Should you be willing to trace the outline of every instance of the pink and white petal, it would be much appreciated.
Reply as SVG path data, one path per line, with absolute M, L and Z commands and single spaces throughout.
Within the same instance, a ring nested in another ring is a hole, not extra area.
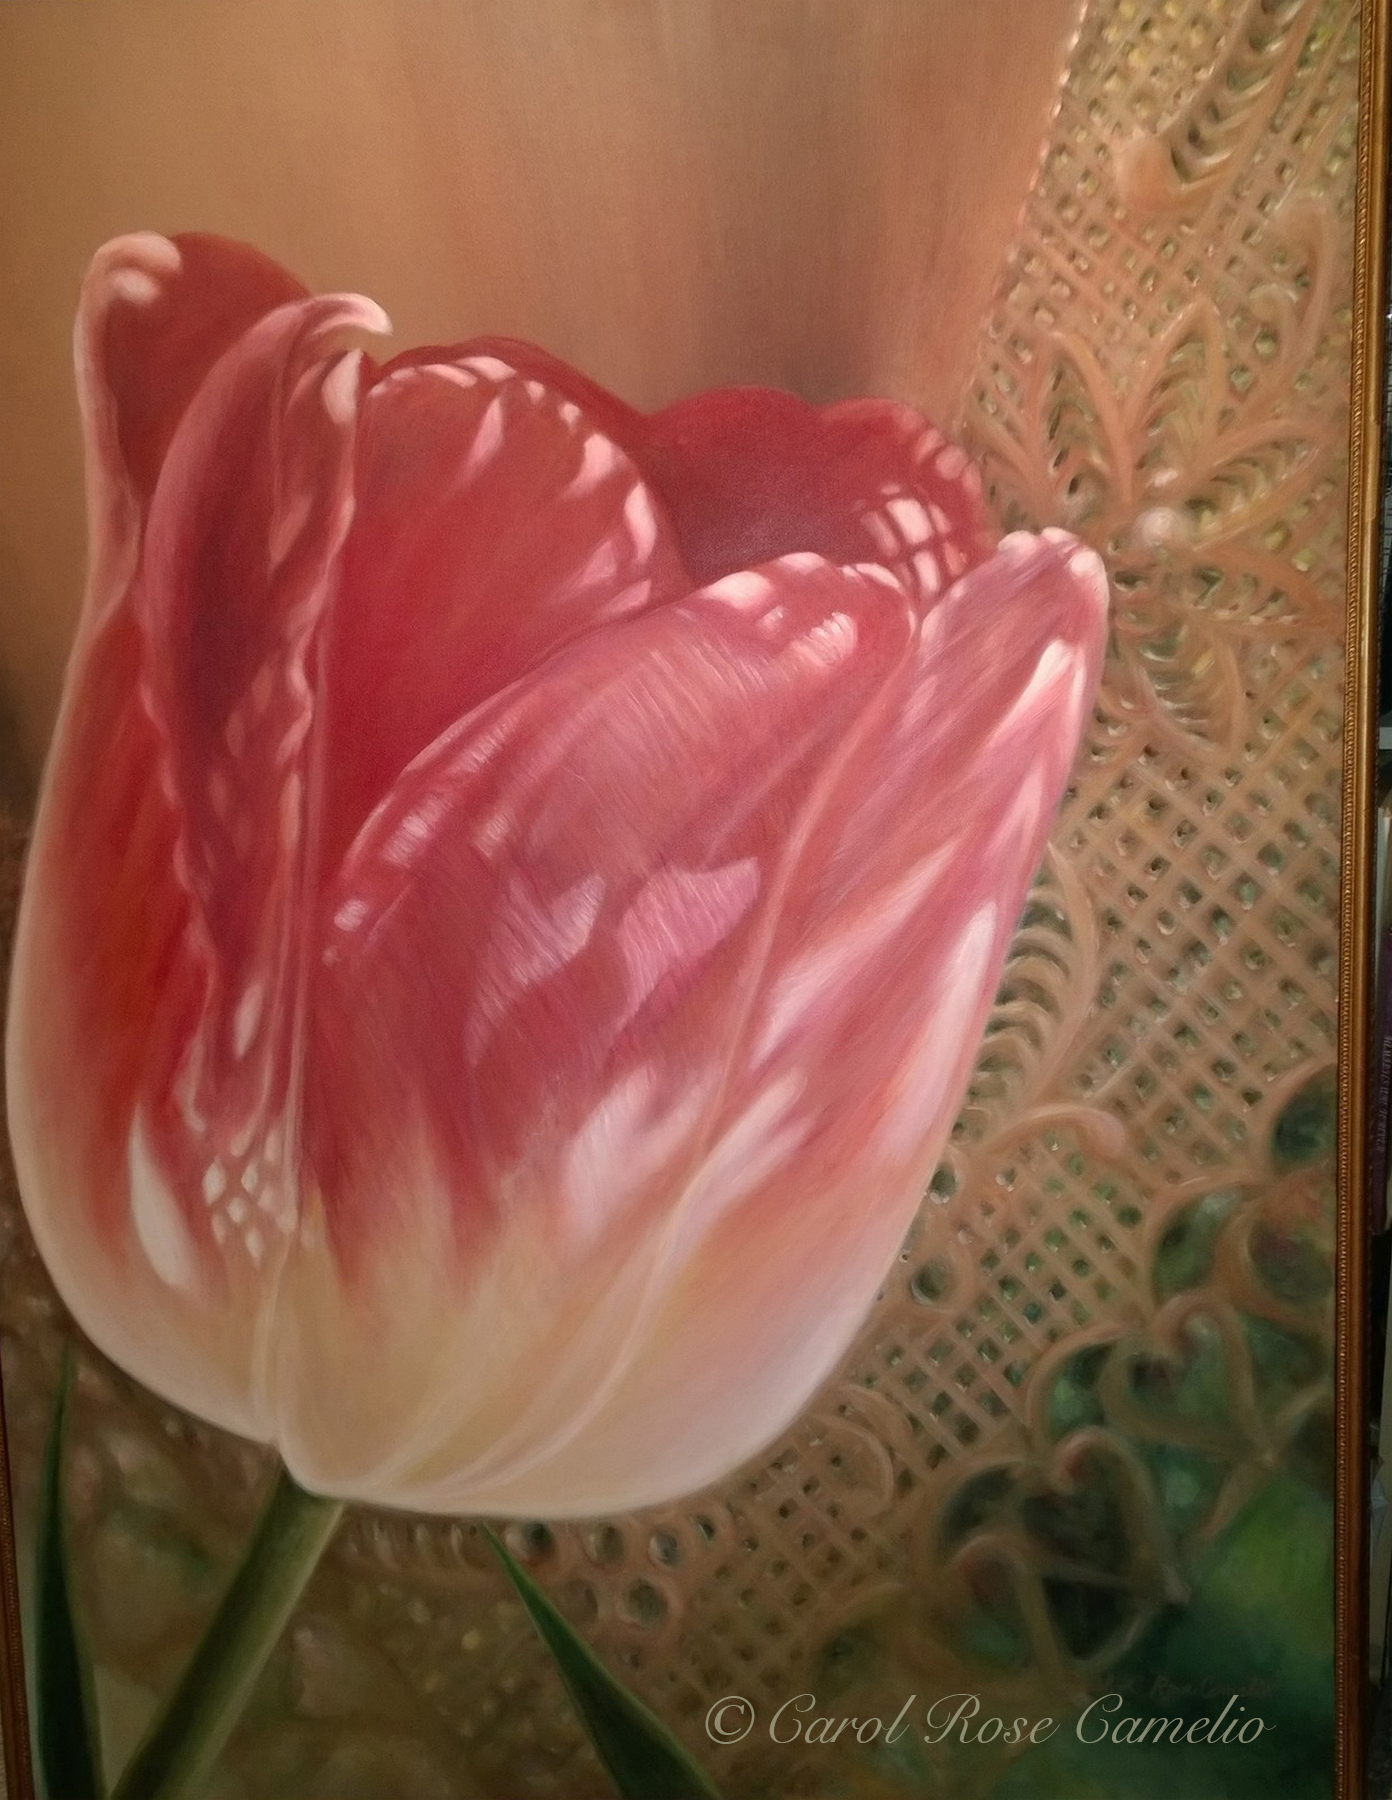
M 132 609 L 118 609 L 74 665 L 63 720 L 50 757 L 29 856 L 10 985 L 6 1052 L 9 1131 L 23 1202 L 38 1249 L 66 1305 L 98 1347 L 151 1388 L 202 1417 L 250 1436 L 269 1435 L 254 1395 L 255 1313 L 234 1305 L 216 1270 L 207 1266 L 166 1183 L 153 1172 L 146 1137 L 135 1128 L 152 1043 L 181 997 L 169 987 L 189 921 L 187 897 L 170 877 L 178 840 L 177 819 L 156 777 L 162 748 L 139 699 L 144 643 Z
M 285 271 L 249 247 L 216 237 L 189 235 L 166 239 L 151 232 L 112 239 L 96 254 L 84 280 L 76 322 L 74 352 L 86 460 L 89 534 L 89 579 L 83 629 L 89 632 L 123 598 L 133 573 L 144 515 L 169 443 L 188 404 L 214 363 L 245 331 L 276 307 L 304 296 L 304 290 Z
M 824 1071 L 838 1086 L 836 1158 L 851 1158 L 897 1117 L 899 1089 L 911 1120 L 917 1103 L 925 1141 L 946 1132 L 974 1059 L 1006 948 L 1040 859 L 1087 720 L 1105 649 L 1107 585 L 1099 558 L 1063 534 L 1036 538 L 1007 538 L 993 558 L 956 585 L 926 623 L 896 718 L 880 739 L 867 742 L 809 849 L 784 913 L 752 1044 L 748 1080 L 793 1066 Z M 960 983 L 964 956 L 973 966 L 989 919 L 989 944 L 970 984 Z M 957 998 L 952 1018 L 938 1015 L 944 983 Z
M 651 1504 L 718 1478 L 782 1431 L 845 1352 L 887 1272 L 947 1138 L 974 1061 L 1007 946 L 1080 737 L 1104 648 L 1106 586 L 1098 558 L 1064 538 L 1012 541 L 942 604 L 905 687 L 911 699 L 878 745 L 867 735 L 862 755 L 887 757 L 872 787 L 859 763 L 848 762 L 789 888 L 750 1054 L 731 1081 L 718 1135 L 669 1207 L 649 1276 L 648 1303 L 589 1411 L 558 1432 L 529 1460 L 493 1461 L 462 1471 L 450 1499 L 467 1508 L 561 1516 Z M 820 861 L 859 860 L 864 886 L 845 891 Z M 872 802 L 858 817 L 856 789 Z
M 1057 539 L 1013 539 L 952 592 L 929 619 L 893 726 L 879 742 L 866 741 L 863 766 L 850 767 L 790 890 L 745 1065 L 733 1091 L 745 1094 L 800 1079 L 813 1123 L 799 1147 L 798 1178 L 809 1192 L 860 1179 L 869 1205 L 899 1206 L 898 1196 L 920 1192 L 944 1147 L 975 1061 L 1005 956 L 1085 726 L 1104 651 L 1107 590 L 1099 559 L 1060 535 Z M 897 1230 L 906 1229 L 912 1208 L 896 1211 Z
M 257 1269 L 293 1220 L 295 1202 L 284 1166 L 294 1111 L 295 1047 L 314 873 L 312 840 L 319 640 L 353 506 L 352 467 L 362 352 L 343 347 L 347 335 L 387 328 L 372 302 L 341 295 L 279 309 L 250 330 L 207 378 L 174 437 L 150 508 L 140 606 L 147 632 L 144 696 L 163 740 L 160 775 L 180 825 L 171 878 L 188 891 L 188 923 L 168 985 L 167 1027 L 152 1044 L 142 1113 L 156 1160 L 195 1221 L 194 1234 Z M 203 1182 L 226 1189 L 210 1200 Z
M 342 1021 L 315 1025 L 313 1039 L 335 1047 L 360 1036 L 391 1062 L 369 1080 L 431 1096 L 443 1132 L 486 1148 L 501 1169 L 571 1138 L 606 1094 L 669 1034 L 681 1065 L 725 1052 L 729 1034 L 691 1013 L 693 1005 L 725 1016 L 749 981 L 743 938 L 767 909 L 810 799 L 834 768 L 867 707 L 907 656 L 911 626 L 903 594 L 877 570 L 872 577 L 799 558 L 726 580 L 681 602 L 584 637 L 418 757 L 357 839 L 325 901 L 324 960 L 315 983 L 314 1010 L 342 1005 Z M 733 956 L 738 981 L 705 979 L 719 958 Z M 334 1207 L 344 1183 L 320 1177 Z M 382 1013 L 369 1031 L 353 1027 L 374 1007 Z M 469 1095 L 476 1116 L 463 1119 L 461 1096 Z M 342 1123 L 351 1133 L 359 1110 L 350 1106 Z
M 151 659 L 140 551 L 152 489 L 171 440 L 211 371 L 256 323 L 297 289 L 264 258 L 217 240 L 120 239 L 100 254 L 85 287 L 77 349 L 92 504 L 90 594 L 40 798 L 16 947 L 7 1040 L 9 1113 L 25 1205 L 47 1264 L 72 1311 L 101 1346 L 160 1392 L 219 1423 L 255 1434 L 263 1426 L 251 1389 L 255 1317 L 230 1303 L 224 1271 L 209 1257 L 185 1196 L 173 1195 L 140 1115 L 158 1045 L 193 1015 L 185 947 L 194 928 L 188 887 L 175 879 L 185 824 L 170 784 L 166 739 L 150 713 Z
M 345 551 L 326 670 L 330 733 L 325 818 L 325 866 L 331 871 L 366 818 L 417 754 L 458 720 L 580 633 L 675 598 L 691 588 L 662 509 L 629 457 L 566 392 L 531 371 L 535 356 L 519 368 L 489 348 L 465 345 L 425 359 L 419 351 L 386 367 L 365 397 L 356 466 L 357 512 Z
M 607 1322 L 608 1350 L 587 1368 L 582 1405 L 552 1377 L 565 1405 L 533 1403 L 509 1435 L 471 1463 L 438 1454 L 413 1472 L 403 1505 L 570 1517 L 649 1504 L 694 1490 L 727 1473 L 786 1427 L 841 1358 L 868 1312 L 921 1200 L 925 1182 L 945 1140 L 977 1049 L 982 1021 L 1008 934 L 989 901 L 967 923 L 950 957 L 911 1000 L 904 987 L 875 995 L 876 1024 L 890 1031 L 902 1012 L 929 1016 L 907 1061 L 891 1073 L 875 1069 L 885 1086 L 868 1107 L 858 1058 L 873 1069 L 872 1052 L 852 1033 L 841 1041 L 843 1089 L 823 1062 L 827 1044 L 808 1044 L 808 1061 L 735 1074 L 717 1133 L 631 1252 L 644 1277 L 641 1302 L 633 1304 L 631 1263 L 622 1308 Z M 551 1350 L 561 1368 L 574 1375 L 561 1350 Z
M 795 1150 L 775 1173 L 756 1187 L 752 1203 L 728 1212 L 705 1240 L 673 1267 L 660 1309 L 647 1308 L 617 1375 L 612 1366 L 578 1429 L 560 1429 L 528 1460 L 482 1472 L 438 1458 L 399 1490 L 400 1503 L 425 1510 L 555 1518 L 613 1515 L 698 1492 L 765 1448 L 794 1421 L 839 1363 L 868 1312 L 921 1197 L 916 1184 L 890 1196 L 853 1182 L 831 1189 L 808 1188 Z M 565 1347 L 549 1347 L 550 1367 L 566 1368 Z M 591 1381 L 600 1375 L 596 1358 L 586 1365 Z
M 827 824 L 828 838 L 819 864 L 810 859 L 806 919 L 789 928 L 811 933 L 827 927 L 846 905 L 854 911 L 956 836 L 943 834 L 953 819 L 977 831 L 990 826 L 994 806 L 1032 802 L 1046 826 L 1066 783 L 1100 674 L 1107 639 L 1108 585 L 1100 558 L 1065 532 L 1051 529 L 1037 536 L 1017 532 L 1003 539 L 989 560 L 957 584 L 925 622 L 904 696 L 884 741 L 866 756 L 864 780 L 851 773 L 855 790 Z
M 538 1421 L 528 1411 L 544 1396 L 549 1434 L 581 1414 L 605 1379 L 647 1287 L 647 1266 L 641 1257 L 610 1254 L 566 1267 L 541 1218 L 519 1219 L 477 1260 L 463 1289 L 452 1214 L 455 1171 L 442 1171 L 430 1147 L 417 1135 L 416 1156 L 399 1142 L 390 1172 L 399 1183 L 381 1198 L 398 1225 L 378 1280 L 345 1282 L 341 1261 L 323 1228 L 303 1231 L 301 1246 L 284 1270 L 272 1350 L 276 1442 L 287 1465 L 303 1486 L 383 1505 L 458 1512 L 455 1498 L 470 1488 L 458 1472 L 483 1462 L 504 1445 L 514 1454 L 535 1454 Z M 327 1381 L 340 1398 L 332 1408 L 323 1404 Z
M 340 335 L 378 321 L 365 302 L 292 304 L 255 323 L 215 365 L 182 415 L 155 487 L 129 605 L 117 609 L 78 655 L 41 806 L 21 931 L 10 1049 L 17 1141 L 34 1231 L 63 1294 L 96 1341 L 157 1391 L 237 1429 L 264 1435 L 254 1351 L 276 1245 L 295 1209 L 283 1171 L 290 1140 L 305 808 L 309 646 L 352 496 L 349 484 L 356 353 L 340 354 Z
M 644 1285 L 629 1246 L 648 1240 L 695 1161 L 757 983 L 790 854 L 818 797 L 910 651 L 913 625 L 903 594 L 889 580 L 795 557 L 583 639 L 420 758 L 345 860 L 311 1003 L 303 1190 L 320 1196 L 339 1280 L 381 1324 L 380 1353 L 416 1364 L 412 1321 L 390 1322 L 393 1268 L 422 1235 L 413 1223 L 423 1188 L 447 1206 L 457 1307 L 495 1257 L 506 1268 L 521 1254 L 534 1291 L 514 1308 L 505 1358 L 512 1429 L 504 1442 L 477 1424 L 495 1397 L 439 1372 L 449 1397 L 435 1437 L 467 1440 L 477 1464 L 532 1458 L 576 1417 L 572 1400 L 535 1386 L 534 1349 L 589 1268 Z M 323 1376 L 282 1357 L 285 1408 Z M 622 1348 L 617 1324 L 601 1335 L 609 1360 Z M 630 1292 L 621 1324 L 632 1330 L 641 1313 Z

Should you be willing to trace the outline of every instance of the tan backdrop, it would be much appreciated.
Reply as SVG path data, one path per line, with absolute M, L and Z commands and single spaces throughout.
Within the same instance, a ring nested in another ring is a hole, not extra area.
M 80 590 L 83 525 L 68 342 L 76 286 L 89 255 L 109 235 L 136 228 L 212 230 L 252 240 L 318 288 L 357 287 L 386 305 L 405 344 L 496 330 L 539 340 L 641 405 L 719 382 L 764 381 L 820 397 L 874 389 L 916 398 L 942 416 L 954 411 L 985 306 L 1038 154 L 1078 1 L 1071 0 L 567 0 L 38 0 L 0 8 L 0 672 L 30 769 L 46 742 Z

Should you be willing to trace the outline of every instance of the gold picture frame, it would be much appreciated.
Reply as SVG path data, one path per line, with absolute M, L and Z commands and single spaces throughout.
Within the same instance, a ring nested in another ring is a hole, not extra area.
M 1341 1799 L 1366 1791 L 1367 1696 L 1368 1321 L 1366 1235 L 1362 1197 L 1367 1193 L 1375 946 L 1373 941 L 1372 820 L 1377 741 L 1378 561 L 1386 423 L 1386 339 L 1382 326 L 1388 303 L 1388 10 L 1373 8 L 1364 23 L 1359 74 L 1359 196 L 1355 243 L 1355 302 L 1350 459 L 1348 654 L 1341 916 L 1338 1169 L 1340 1190 L 1338 1359 L 1339 1489 L 1336 1613 L 1338 1721 L 1335 1788 Z

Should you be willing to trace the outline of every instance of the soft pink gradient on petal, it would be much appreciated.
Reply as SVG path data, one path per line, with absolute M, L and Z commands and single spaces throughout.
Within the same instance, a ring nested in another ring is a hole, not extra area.
M 767 1444 L 806 1403 L 849 1346 L 912 1220 L 961 1102 L 1012 933 L 1043 846 L 1101 670 L 1108 593 L 1099 558 L 1061 534 L 1052 539 L 1016 537 L 953 589 L 928 624 L 880 742 L 868 737 L 860 752 L 881 779 L 849 760 L 785 896 L 760 1006 L 704 1156 L 669 1204 L 647 1321 L 593 1380 L 606 1385 L 603 1401 L 577 1433 L 558 1420 L 554 1440 L 534 1439 L 532 1461 L 499 1467 L 477 1488 L 440 1483 L 421 1503 L 544 1516 L 625 1510 L 706 1485 Z M 861 880 L 847 887 L 839 871 L 845 855 L 860 859 Z M 979 687 L 962 680 L 963 668 L 991 670 Z
M 286 1176 L 295 1128 L 305 946 L 317 873 L 315 830 L 324 749 L 316 724 L 321 630 L 336 589 L 338 556 L 354 512 L 353 461 L 363 353 L 343 347 L 347 334 L 387 328 L 379 308 L 353 295 L 281 307 L 254 326 L 210 373 L 172 441 L 150 508 L 142 585 L 146 702 L 163 742 L 159 777 L 180 820 L 171 878 L 188 896 L 189 922 L 168 985 L 171 1004 L 150 1045 L 140 1116 L 194 1241 L 257 1266 L 274 1257 L 293 1223 L 297 1203 Z M 220 1183 L 243 1192 L 237 1215 L 207 1188 Z
M 324 899 L 329 931 L 313 988 L 305 1114 L 306 1178 L 323 1196 L 329 1230 L 347 1267 L 367 1266 L 391 1232 L 392 1163 L 360 1165 L 370 1133 L 409 1104 L 425 1113 L 443 1165 L 461 1171 L 455 1218 L 466 1244 L 498 1215 L 504 1180 L 561 1233 L 572 1207 L 595 1226 L 596 1199 L 569 1195 L 556 1161 L 607 1092 L 641 1062 L 652 1074 L 657 1110 L 691 1081 L 717 1082 L 774 924 L 769 909 L 810 804 L 866 704 L 908 656 L 913 623 L 903 596 L 890 582 L 805 558 L 746 573 L 578 642 L 423 752 L 357 838 Z
M 568 401 L 630 457 L 673 526 L 687 568 L 697 585 L 786 554 L 810 551 L 840 563 L 881 562 L 893 567 L 924 605 L 991 550 L 980 477 L 962 450 L 912 408 L 888 400 L 858 399 L 818 408 L 787 392 L 751 387 L 699 393 L 647 416 L 634 410 L 558 359 L 517 340 L 488 337 L 458 349 L 411 352 L 404 362 L 452 360 L 465 354 L 495 359 Z
M 74 335 L 74 356 L 86 462 L 89 535 L 88 580 L 80 631 L 91 632 L 122 599 L 133 576 L 147 506 L 166 451 L 186 407 L 214 363 L 249 328 L 277 306 L 304 296 L 304 290 L 284 271 L 247 246 L 196 234 L 170 240 L 150 232 L 113 239 L 96 255 L 84 281 Z
M 236 246 L 141 238 L 109 245 L 87 280 L 77 354 L 94 506 L 91 594 L 42 795 L 19 930 L 9 1019 L 10 1113 L 18 1163 L 38 1242 L 62 1292 L 104 1348 L 144 1380 L 220 1422 L 264 1432 L 250 1367 L 262 1290 L 258 1275 L 229 1265 L 207 1198 L 214 1174 L 226 1186 L 266 1156 L 277 1081 L 283 1113 L 293 1007 L 284 1004 L 297 892 L 285 879 L 273 781 L 290 777 L 289 721 L 273 697 L 243 734 L 229 732 L 234 704 L 268 666 L 276 688 L 297 679 L 288 621 L 334 553 L 327 517 L 337 506 L 326 445 L 352 424 L 324 406 L 324 386 L 342 360 L 329 340 L 381 318 L 366 302 L 284 301 L 295 284 Z M 278 565 L 266 547 L 286 508 L 300 509 L 302 529 L 282 535 Z M 157 320 L 191 312 L 162 355 Z M 236 1165 L 218 1170 L 219 1144 L 240 1144 Z
M 129 1204 L 133 1155 L 138 1178 L 149 1167 L 132 1129 L 157 1023 L 181 1003 L 174 968 L 189 922 L 187 895 L 169 878 L 178 852 L 179 818 L 162 779 L 164 749 L 145 700 L 147 652 L 141 565 L 148 503 L 171 438 L 210 370 L 266 314 L 304 291 L 257 253 L 225 241 L 141 234 L 112 241 L 98 254 L 84 284 L 75 334 L 75 360 L 86 453 L 89 515 L 89 584 L 27 866 L 7 1018 L 7 1089 L 11 1136 L 25 1201 L 40 1249 L 65 1298 L 103 1347 L 172 1397 L 237 1430 L 264 1430 L 249 1398 L 253 1318 L 243 1309 L 212 1305 L 166 1276 L 191 1274 L 179 1223 L 160 1237 L 160 1189 L 147 1186 L 143 1243 Z M 150 1243 L 166 1272 L 152 1267 Z

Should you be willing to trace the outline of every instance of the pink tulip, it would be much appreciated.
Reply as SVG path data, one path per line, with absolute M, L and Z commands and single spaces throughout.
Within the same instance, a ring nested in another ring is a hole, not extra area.
M 961 1101 L 1011 936 L 1089 712 L 1105 640 L 1106 583 L 1098 558 L 1059 531 L 989 541 L 977 477 L 962 453 L 905 406 L 865 400 L 819 409 L 769 390 L 712 391 L 645 417 L 536 348 L 500 339 L 410 352 L 378 368 L 353 341 L 389 326 L 365 298 L 314 298 L 255 252 L 215 238 L 131 236 L 104 247 L 87 279 L 76 336 L 91 523 L 91 575 L 35 833 L 20 931 L 7 1049 L 12 1130 L 28 1218 L 60 1293 L 100 1348 L 161 1395 L 230 1430 L 276 1445 L 301 1484 L 337 1495 L 433 1511 L 574 1516 L 655 1502 L 715 1480 L 783 1430 L 844 1353 L 892 1264 Z

